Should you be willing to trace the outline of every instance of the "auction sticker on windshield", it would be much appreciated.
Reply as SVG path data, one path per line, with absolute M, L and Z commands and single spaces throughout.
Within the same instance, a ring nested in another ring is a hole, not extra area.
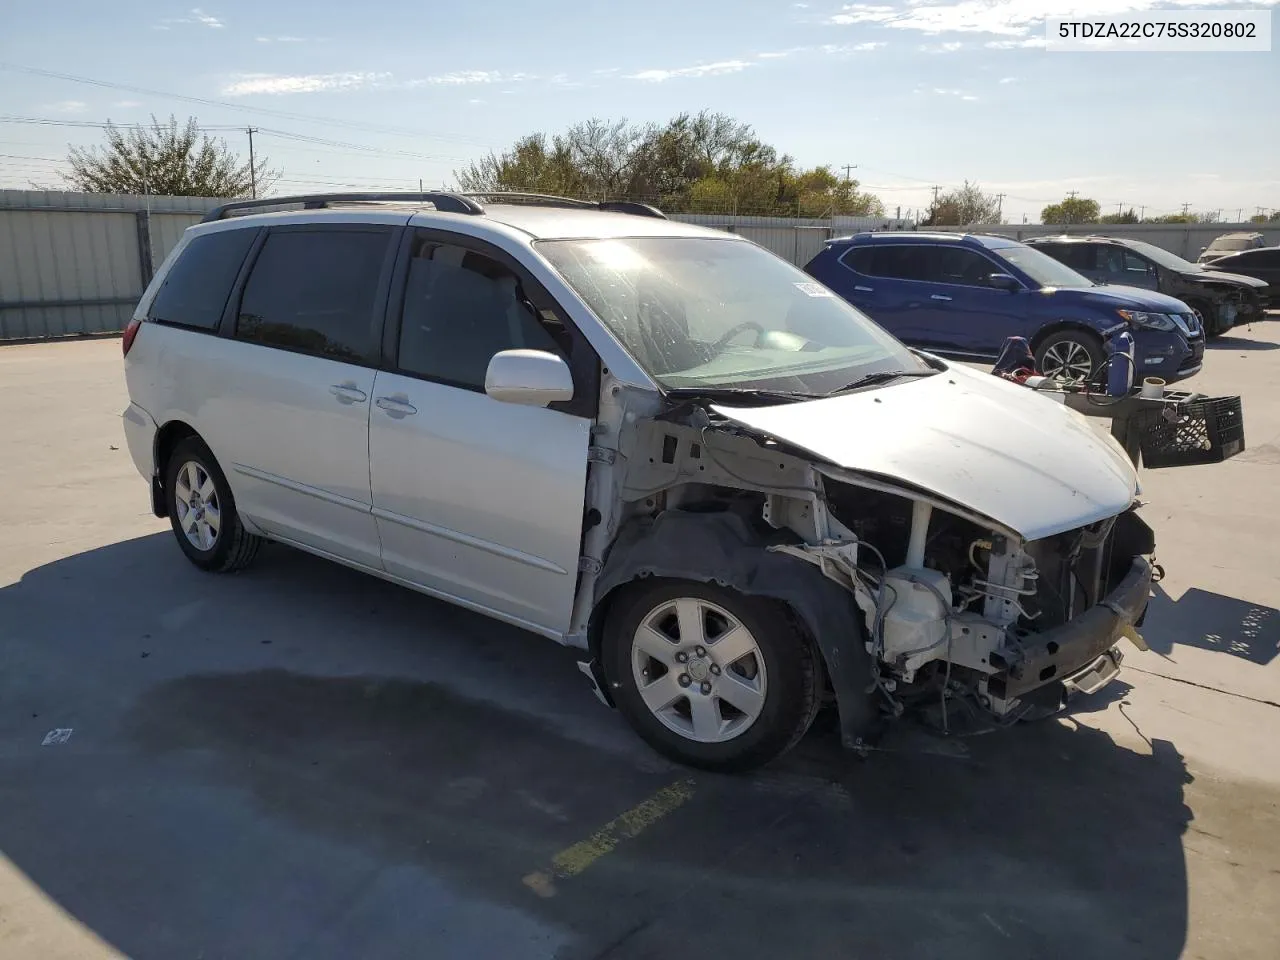
M 834 297 L 833 293 L 825 287 L 817 283 L 798 282 L 794 284 L 797 289 L 811 297 Z

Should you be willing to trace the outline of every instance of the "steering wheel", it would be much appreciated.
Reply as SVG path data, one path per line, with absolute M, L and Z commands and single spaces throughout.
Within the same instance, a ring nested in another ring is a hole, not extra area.
M 754 330 L 757 336 L 753 346 L 759 346 L 765 333 L 764 329 L 760 324 L 753 321 L 745 321 L 736 325 L 720 337 L 711 347 L 711 355 L 715 356 L 721 352 L 738 336 L 745 331 Z

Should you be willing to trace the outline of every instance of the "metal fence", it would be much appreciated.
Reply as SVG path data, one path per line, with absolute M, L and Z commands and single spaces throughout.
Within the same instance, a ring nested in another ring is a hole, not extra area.
M 207 198 L 151 197 L 47 191 L 4 190 L 0 192 L 0 339 L 39 338 L 118 331 L 125 325 L 153 272 L 187 229 L 219 202 Z

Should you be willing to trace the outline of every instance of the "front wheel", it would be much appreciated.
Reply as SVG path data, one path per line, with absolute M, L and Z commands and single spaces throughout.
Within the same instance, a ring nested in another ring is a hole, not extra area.
M 1105 364 L 1105 358 L 1102 342 L 1096 335 L 1084 330 L 1069 329 L 1056 332 L 1045 338 L 1034 351 L 1037 369 L 1042 375 L 1060 383 L 1071 384 L 1094 383 L 1099 379 Z
M 681 763 L 718 771 L 742 771 L 763 765 L 790 749 L 812 724 L 819 702 L 818 664 L 809 642 L 796 628 L 781 605 L 713 585 L 672 579 L 634 584 L 612 604 L 604 629 L 602 657 L 618 708 L 637 733 L 656 750 Z
M 1216 339 L 1226 332 L 1220 319 L 1216 310 L 1208 303 L 1201 301 L 1186 301 L 1188 305 L 1196 316 L 1204 333 L 1205 339 Z

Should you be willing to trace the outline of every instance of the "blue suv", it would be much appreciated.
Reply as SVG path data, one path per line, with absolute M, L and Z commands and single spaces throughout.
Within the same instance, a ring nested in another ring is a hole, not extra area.
M 881 232 L 862 234 L 831 240 L 805 267 L 806 272 L 846 299 L 903 342 L 938 353 L 975 358 L 995 358 L 1008 336 L 1023 336 L 1031 343 L 1041 373 L 1062 381 L 1083 382 L 1101 370 L 1106 358 L 1105 339 L 1124 328 L 1135 338 L 1135 377 L 1156 376 L 1170 383 L 1190 377 L 1201 369 L 1205 335 L 1192 308 L 1169 296 L 1135 288 L 1097 284 L 1038 250 L 1007 238 L 983 235 Z

